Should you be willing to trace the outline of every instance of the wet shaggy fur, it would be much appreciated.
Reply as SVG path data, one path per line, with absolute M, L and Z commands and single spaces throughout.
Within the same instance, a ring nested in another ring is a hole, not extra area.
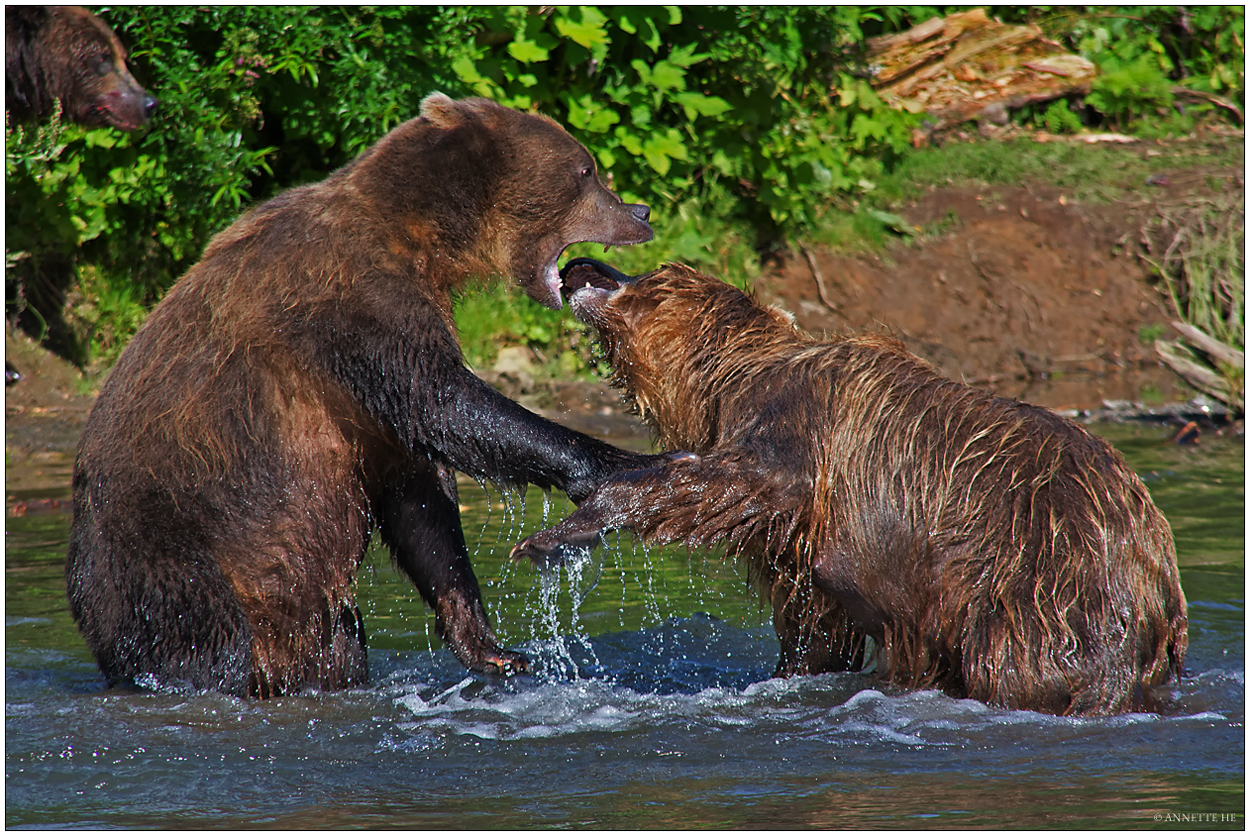
M 326 181 L 288 191 L 249 212 L 212 240 L 203 255 L 146 320 L 105 383 L 82 435 L 73 477 L 74 517 L 66 569 L 71 610 L 108 680 L 173 683 L 265 697 L 311 687 L 330 689 L 362 683 L 367 675 L 365 631 L 356 603 L 356 571 L 376 530 L 437 616 L 438 633 L 465 666 L 512 673 L 527 665 L 523 655 L 498 648 L 485 612 L 460 525 L 455 470 L 506 485 L 555 486 L 580 501 L 613 471 L 650 465 L 656 458 L 624 452 L 535 416 L 484 384 L 464 366 L 452 319 L 452 294 L 469 282 L 509 275 L 540 302 L 559 306 L 557 256 L 572 241 L 635 244 L 651 238 L 646 207 L 624 204 L 601 184 L 588 152 L 552 121 L 479 100 L 454 101 L 438 94 L 424 101 L 420 117 L 404 123 Z
M 126 65 L 126 51 L 112 30 L 103 21 L 80 6 L 6 6 L 6 109 L 14 120 L 51 116 L 58 100 L 64 120 L 92 126 L 107 125 L 130 131 L 147 125 L 158 103 L 132 76 Z
M 880 337 L 820 340 L 799 332 L 788 319 L 728 285 L 673 264 L 614 289 L 610 268 L 587 261 L 569 266 L 566 282 L 573 290 L 571 308 L 599 332 L 618 385 L 668 448 L 687 449 L 699 457 L 611 478 L 567 520 L 518 544 L 514 555 L 544 560 L 565 545 L 590 546 L 608 529 L 629 529 L 649 543 L 726 544 L 730 553 L 744 558 L 772 611 L 781 644 L 780 675 L 860 669 L 868 635 L 877 647 L 877 673 L 897 686 L 932 687 L 1000 706 L 1059 714 L 1114 714 L 1149 706 L 1149 689 L 1179 674 L 1187 642 L 1187 616 L 1169 527 L 1139 480 L 1109 445 L 1045 409 L 998 398 L 943 378 L 892 340 Z

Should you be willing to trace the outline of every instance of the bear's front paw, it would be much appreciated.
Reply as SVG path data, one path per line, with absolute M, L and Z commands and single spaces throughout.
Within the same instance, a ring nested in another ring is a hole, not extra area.
M 513 547 L 510 556 L 515 561 L 520 561 L 528 558 L 534 566 L 541 568 L 569 564 L 588 558 L 592 549 L 590 545 L 569 543 L 555 537 L 548 532 L 544 531 L 530 536 Z
M 540 531 L 524 539 L 515 545 L 511 551 L 510 556 L 512 560 L 518 562 L 528 559 L 535 565 L 545 565 L 562 544 L 546 531 Z

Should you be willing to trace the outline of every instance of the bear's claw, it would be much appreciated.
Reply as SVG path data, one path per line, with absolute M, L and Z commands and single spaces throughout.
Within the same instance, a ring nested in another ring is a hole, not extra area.
M 535 534 L 522 540 L 513 547 L 510 553 L 510 558 L 517 563 L 529 558 L 531 562 L 537 563 L 546 558 L 551 552 L 551 548 L 543 548 L 539 543 L 539 535 Z
M 490 655 L 481 660 L 483 672 L 505 676 L 509 676 L 526 673 L 530 670 L 530 664 L 528 658 L 522 654 L 511 651 L 501 650 L 497 653 Z

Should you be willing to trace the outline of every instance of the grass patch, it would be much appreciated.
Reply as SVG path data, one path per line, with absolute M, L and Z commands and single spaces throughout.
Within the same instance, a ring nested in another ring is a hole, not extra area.
M 1163 169 L 1194 166 L 1200 161 L 1203 166 L 1243 167 L 1244 144 L 1238 142 L 1198 144 L 1193 142 L 1139 143 L 1134 144 L 1065 142 L 1039 143 L 1025 138 L 1005 141 L 974 141 L 916 150 L 879 184 L 875 196 L 884 203 L 908 200 L 920 188 L 970 184 L 1017 187 L 1032 182 L 1063 189 L 1073 200 L 1090 203 L 1108 203 L 1142 188 L 1147 178 Z M 1157 152 L 1147 157 L 1147 151 Z
M 820 216 L 816 227 L 808 231 L 800 244 L 825 246 L 844 253 L 874 253 L 901 239 L 915 241 L 941 236 L 959 226 L 959 218 L 950 215 L 920 228 L 904 226 L 896 211 L 914 200 L 918 193 L 934 188 L 967 187 L 986 189 L 991 198 L 996 188 L 1016 188 L 1035 185 L 1060 189 L 1070 201 L 1089 204 L 1105 204 L 1139 195 L 1151 177 L 1168 170 L 1184 177 L 1184 172 L 1199 169 L 1244 170 L 1244 140 L 1173 140 L 1161 143 L 1143 141 L 1130 144 L 1066 142 L 1039 143 L 1029 138 L 1006 140 L 976 140 L 914 150 L 857 201 L 829 206 Z M 1227 188 L 1221 176 L 1209 174 L 1207 186 L 1214 192 Z

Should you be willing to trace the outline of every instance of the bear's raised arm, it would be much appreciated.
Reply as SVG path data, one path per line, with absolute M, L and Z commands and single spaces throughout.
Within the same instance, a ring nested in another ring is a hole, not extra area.
M 423 423 L 430 435 L 429 443 L 459 471 L 504 485 L 534 484 L 542 488 L 558 488 L 579 504 L 614 473 L 648 468 L 670 457 L 631 453 L 538 416 L 502 395 L 461 366 L 462 382 L 451 386 L 456 398 L 444 408 L 434 402 Z
M 498 392 L 465 367 L 457 341 L 433 308 L 408 309 L 402 322 L 392 321 L 397 314 L 383 308 L 327 306 L 307 316 L 292 311 L 290 331 L 295 338 L 307 332 L 309 345 L 330 377 L 343 386 L 374 420 L 395 433 L 401 446 L 441 461 L 466 474 L 508 486 L 532 484 L 545 489 L 558 488 L 579 503 L 613 473 L 650 467 L 671 458 L 628 452 L 538 416 Z M 335 333 L 334 341 L 319 340 L 316 334 Z
M 725 541 L 731 552 L 747 547 L 778 546 L 790 539 L 798 523 L 798 515 L 812 489 L 809 479 L 764 464 L 755 452 L 741 447 L 696 457 L 689 455 L 648 469 L 619 473 L 608 480 L 570 516 L 554 527 L 533 534 L 515 546 L 511 554 L 515 560 L 529 559 L 537 564 L 550 560 L 562 546 L 594 547 L 606 531 L 628 530 L 652 546 L 680 542 L 697 547 Z

